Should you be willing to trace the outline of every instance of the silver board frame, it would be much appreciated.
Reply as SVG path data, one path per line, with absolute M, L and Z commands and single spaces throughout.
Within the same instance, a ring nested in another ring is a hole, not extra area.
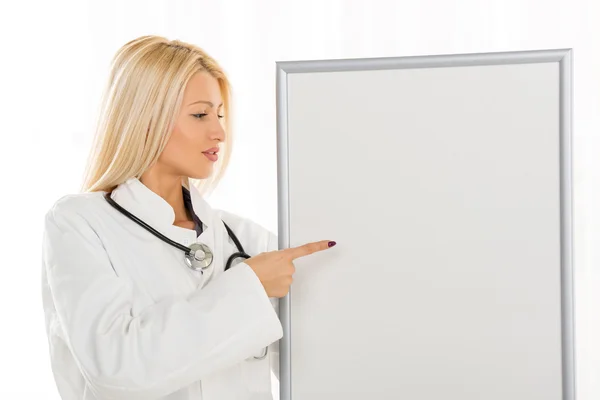
M 572 175 L 573 77 L 573 48 L 557 49 L 444 55 L 397 57 L 287 61 L 276 62 L 276 84 L 278 215 L 279 249 L 290 247 L 289 236 L 288 152 L 287 78 L 289 74 L 321 72 L 450 67 L 540 63 L 555 62 L 559 64 L 560 106 L 559 112 L 560 124 L 560 181 L 561 273 L 562 361 L 562 400 L 576 400 L 575 375 L 575 346 L 573 242 Z M 291 357 L 291 297 L 294 291 L 290 289 L 290 293 L 279 301 L 279 314 L 283 327 L 284 335 L 280 342 L 280 400 L 292 400 L 291 388 L 292 384 Z

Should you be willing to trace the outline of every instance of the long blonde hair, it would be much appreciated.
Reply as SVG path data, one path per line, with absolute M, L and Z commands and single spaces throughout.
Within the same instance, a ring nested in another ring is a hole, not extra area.
M 137 38 L 123 45 L 114 56 L 109 79 L 102 99 L 100 112 L 92 147 L 90 151 L 81 190 L 85 192 L 110 191 L 131 177 L 140 178 L 143 172 L 157 161 L 170 136 L 180 108 L 185 88 L 189 80 L 196 72 L 207 71 L 218 81 L 222 96 L 224 116 L 223 121 L 227 139 L 222 147 L 222 156 L 216 164 L 213 175 L 208 179 L 197 180 L 186 177 L 186 185 L 193 184 L 202 192 L 213 189 L 222 177 L 229 162 L 232 149 L 231 126 L 231 86 L 223 70 L 218 63 L 199 47 L 177 40 L 169 40 L 164 37 L 150 35 Z

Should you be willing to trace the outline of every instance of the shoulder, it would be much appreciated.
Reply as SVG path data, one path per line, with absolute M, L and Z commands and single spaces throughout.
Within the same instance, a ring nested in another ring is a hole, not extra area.
M 94 251 L 93 256 L 99 257 L 101 252 L 105 252 L 103 242 L 98 233 L 98 221 L 101 217 L 97 211 L 101 206 L 102 192 L 95 193 L 71 194 L 60 197 L 47 211 L 43 221 L 42 252 L 45 265 L 51 266 L 64 265 L 68 271 L 68 266 L 77 267 L 69 263 L 69 259 L 77 254 L 89 256 L 88 251 Z
M 232 212 L 220 209 L 214 211 L 216 211 L 219 216 L 230 228 L 242 243 L 243 246 L 247 246 L 243 242 L 250 242 L 256 250 L 250 252 L 256 253 L 270 251 L 278 250 L 278 239 L 275 233 L 253 220 Z
M 90 218 L 95 214 L 95 210 L 101 206 L 101 202 L 104 192 L 91 192 L 85 193 L 68 194 L 61 197 L 56 200 L 47 211 L 45 215 L 45 225 L 54 224 L 59 226 L 63 226 L 73 224 L 80 224 L 84 222 L 89 222 Z

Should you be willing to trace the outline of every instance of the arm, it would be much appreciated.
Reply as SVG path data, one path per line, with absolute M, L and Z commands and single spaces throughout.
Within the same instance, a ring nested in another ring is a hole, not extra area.
M 223 210 L 218 210 L 225 222 L 241 237 L 254 238 L 249 242 L 244 242 L 243 244 L 249 254 L 256 255 L 263 252 L 267 252 L 279 250 L 278 236 L 261 225 L 247 218 L 244 218 L 239 215 Z M 269 353 L 268 357 L 270 364 L 270 368 L 275 376 L 279 381 L 280 377 L 279 359 L 280 349 L 279 339 L 269 345 Z M 270 298 L 271 303 L 275 311 L 279 316 L 279 304 L 280 302 L 278 298 Z
M 281 324 L 259 280 L 250 267 L 242 263 L 227 272 L 219 279 L 186 299 L 169 299 L 146 308 L 140 315 L 132 316 L 133 289 L 127 280 L 116 275 L 100 239 L 84 218 L 74 211 L 56 206 L 46 215 L 43 250 L 44 263 L 55 306 L 67 343 L 83 375 L 98 397 L 117 399 L 145 399 L 164 396 L 190 384 L 215 371 L 238 363 L 249 357 L 256 349 L 270 344 L 282 337 Z

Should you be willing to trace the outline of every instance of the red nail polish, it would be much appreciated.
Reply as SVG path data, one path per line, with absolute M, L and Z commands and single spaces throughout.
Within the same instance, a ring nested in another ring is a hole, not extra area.
M 336 245 L 336 242 L 335 241 L 331 241 L 328 243 L 328 247 L 332 247 Z

